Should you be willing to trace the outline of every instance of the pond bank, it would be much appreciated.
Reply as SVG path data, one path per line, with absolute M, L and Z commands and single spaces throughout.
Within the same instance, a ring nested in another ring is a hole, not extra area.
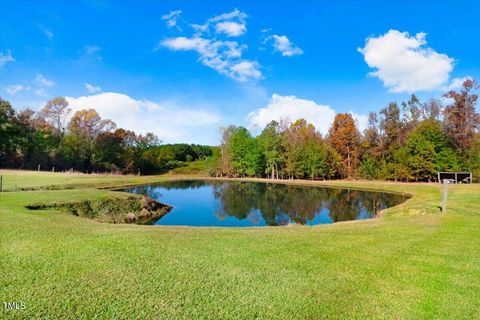
M 97 221 L 111 223 L 126 223 L 149 224 L 167 214 L 173 207 L 161 203 L 151 198 L 144 196 L 140 197 L 136 196 L 132 196 L 124 198 L 119 198 L 114 196 L 106 199 L 77 201 L 73 202 L 38 204 L 27 205 L 26 208 L 33 210 L 58 209 L 67 211 L 76 216 L 89 218 Z

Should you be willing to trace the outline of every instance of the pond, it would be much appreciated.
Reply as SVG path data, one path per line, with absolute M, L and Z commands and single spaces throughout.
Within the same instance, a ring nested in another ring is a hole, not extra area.
M 133 187 L 123 190 L 132 193 L 145 195 L 174 208 L 169 213 L 153 223 L 155 225 L 209 226 L 228 227 L 273 226 L 281 226 L 293 223 L 307 225 L 328 224 L 343 221 L 368 219 L 373 217 L 381 210 L 399 204 L 408 198 L 398 194 L 333 188 L 304 186 L 269 183 L 229 181 L 197 180 L 171 181 L 153 185 Z

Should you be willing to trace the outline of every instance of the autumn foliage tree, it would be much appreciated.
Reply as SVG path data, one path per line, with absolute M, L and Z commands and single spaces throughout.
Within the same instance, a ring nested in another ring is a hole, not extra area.
M 360 134 L 356 126 L 355 121 L 350 113 L 342 113 L 336 115 L 333 123 L 329 131 L 328 140 L 330 144 L 339 154 L 342 158 L 345 169 L 344 176 L 348 177 L 352 177 L 358 165 L 360 154 Z
M 84 109 L 76 112 L 72 117 L 68 126 L 69 136 L 64 140 L 63 147 L 64 148 L 74 147 L 83 160 L 85 169 L 89 170 L 92 168 L 94 151 L 94 143 L 97 136 L 104 132 L 110 132 L 116 128 L 116 125 L 110 120 L 101 119 L 98 113 L 93 109 Z
M 468 79 L 464 81 L 463 86 L 460 92 L 454 91 L 450 91 L 444 96 L 452 101 L 445 107 L 444 114 L 445 119 L 444 122 L 446 133 L 453 138 L 455 145 L 462 154 L 465 154 L 472 144 L 474 139 L 475 134 L 480 127 L 480 114 L 474 109 L 479 96 L 472 91 L 480 87 L 473 80 Z
M 64 135 L 66 123 L 71 112 L 68 101 L 63 97 L 55 97 L 47 102 L 43 109 L 39 112 L 39 117 L 44 119 L 52 125 L 55 129 L 57 134 L 61 136 Z

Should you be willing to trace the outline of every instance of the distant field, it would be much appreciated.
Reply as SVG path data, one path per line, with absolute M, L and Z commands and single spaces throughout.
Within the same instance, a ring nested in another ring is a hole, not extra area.
M 25 310 L 1 310 L 1 318 L 89 319 L 94 318 L 130 319 L 135 318 L 193 319 L 198 318 L 231 319 L 340 319 L 476 319 L 480 318 L 480 185 L 451 185 L 449 195 L 448 214 L 440 214 L 440 186 L 432 184 L 413 184 L 361 181 L 334 181 L 330 182 L 286 181 L 292 183 L 387 190 L 412 194 L 412 198 L 403 204 L 386 210 L 381 218 L 311 227 L 301 226 L 253 228 L 212 228 L 160 227 L 105 224 L 53 210 L 28 210 L 24 206 L 34 203 L 95 199 L 126 195 L 96 188 L 155 182 L 178 177 L 168 175 L 147 177 L 87 175 L 0 170 L 6 191 L 0 194 L 0 302 L 24 302 Z M 34 191 L 14 191 L 18 189 L 39 189 Z
M 109 175 L 86 174 L 78 173 L 61 173 L 13 170 L 0 170 L 0 175 L 3 175 L 3 189 L 9 191 L 14 191 L 18 189 L 34 189 L 48 186 L 51 187 L 58 187 L 60 188 L 90 185 L 101 186 L 119 182 L 132 183 L 139 181 L 150 181 L 150 177 L 129 176 Z

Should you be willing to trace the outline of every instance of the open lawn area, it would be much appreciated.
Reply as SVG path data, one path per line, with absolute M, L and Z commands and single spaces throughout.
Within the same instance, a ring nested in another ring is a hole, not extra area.
M 401 205 L 385 210 L 381 217 L 364 221 L 356 221 L 311 227 L 302 226 L 250 228 L 217 228 L 161 227 L 102 223 L 54 210 L 28 210 L 25 205 L 114 197 L 126 197 L 125 193 L 110 191 L 101 188 L 137 184 L 144 184 L 176 178 L 172 176 L 136 177 L 27 172 L 0 170 L 4 180 L 4 192 L 0 193 L 0 302 L 24 303 L 24 310 L 6 310 L 2 307 L 0 318 L 85 319 L 101 318 L 124 319 L 366 319 L 480 319 L 480 184 L 449 186 L 448 213 L 440 213 L 440 185 L 430 184 L 354 181 L 313 182 L 309 181 L 285 182 L 317 186 L 327 185 L 404 192 L 414 196 Z

